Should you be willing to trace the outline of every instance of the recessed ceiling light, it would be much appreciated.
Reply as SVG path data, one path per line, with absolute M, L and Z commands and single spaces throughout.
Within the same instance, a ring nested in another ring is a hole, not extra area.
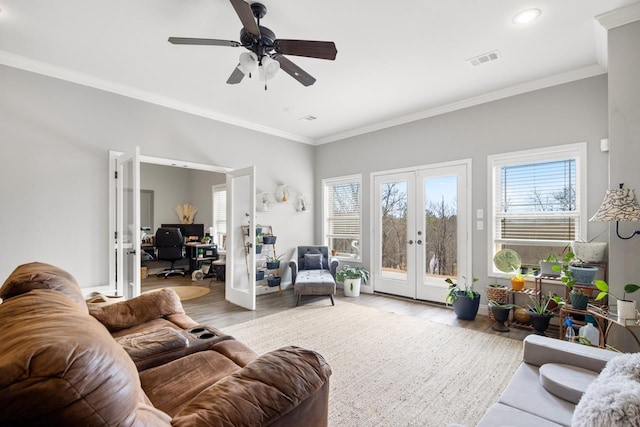
M 527 9 L 520 12 L 515 15 L 512 20 L 513 23 L 521 25 L 523 24 L 527 24 L 533 21 L 538 18 L 541 14 L 541 10 L 536 8 Z

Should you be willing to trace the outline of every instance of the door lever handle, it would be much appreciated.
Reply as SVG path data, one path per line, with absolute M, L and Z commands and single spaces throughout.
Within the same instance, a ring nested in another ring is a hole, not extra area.
M 422 244 L 422 240 L 418 240 L 417 239 L 416 244 L 421 245 Z
M 410 240 L 406 242 L 410 245 L 414 244 L 413 243 L 413 240 Z

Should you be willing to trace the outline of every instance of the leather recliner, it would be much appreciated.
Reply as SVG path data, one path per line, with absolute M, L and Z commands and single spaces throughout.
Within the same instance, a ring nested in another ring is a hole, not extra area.
M 200 326 L 186 315 L 175 292 L 168 290 L 144 294 L 137 298 L 103 307 L 87 307 L 79 287 L 71 275 L 56 267 L 39 262 L 17 267 L 0 289 L 0 361 L 0 425 L 121 426 L 314 426 L 327 425 L 330 367 L 318 353 L 296 347 L 287 347 L 259 356 L 244 344 L 214 328 Z M 181 337 L 188 342 L 202 328 L 213 338 L 203 347 L 167 345 L 166 337 Z M 144 336 L 159 338 L 155 344 Z

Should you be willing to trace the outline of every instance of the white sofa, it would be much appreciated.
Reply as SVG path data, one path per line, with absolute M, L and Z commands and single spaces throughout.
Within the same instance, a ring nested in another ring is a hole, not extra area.
M 571 426 L 574 411 L 583 394 L 594 382 L 607 363 L 620 354 L 612 351 L 536 335 L 530 335 L 523 341 L 523 361 L 496 403 L 490 407 L 479 422 L 478 427 L 512 426 L 521 427 Z M 592 424 L 593 421 L 584 421 L 580 425 L 612 425 L 610 424 Z M 588 416 L 599 417 L 592 410 Z M 580 402 L 578 410 L 584 404 Z

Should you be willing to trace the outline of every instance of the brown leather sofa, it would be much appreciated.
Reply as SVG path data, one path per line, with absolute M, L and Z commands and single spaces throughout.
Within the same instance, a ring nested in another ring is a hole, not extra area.
M 0 289 L 0 402 L 0 425 L 139 426 L 327 426 L 330 367 L 318 353 L 296 347 L 287 347 L 259 356 L 242 343 L 214 328 L 199 325 L 186 315 L 175 292 L 167 290 L 145 294 L 131 300 L 101 307 L 88 307 L 77 283 L 71 275 L 56 267 L 38 262 L 17 267 Z

